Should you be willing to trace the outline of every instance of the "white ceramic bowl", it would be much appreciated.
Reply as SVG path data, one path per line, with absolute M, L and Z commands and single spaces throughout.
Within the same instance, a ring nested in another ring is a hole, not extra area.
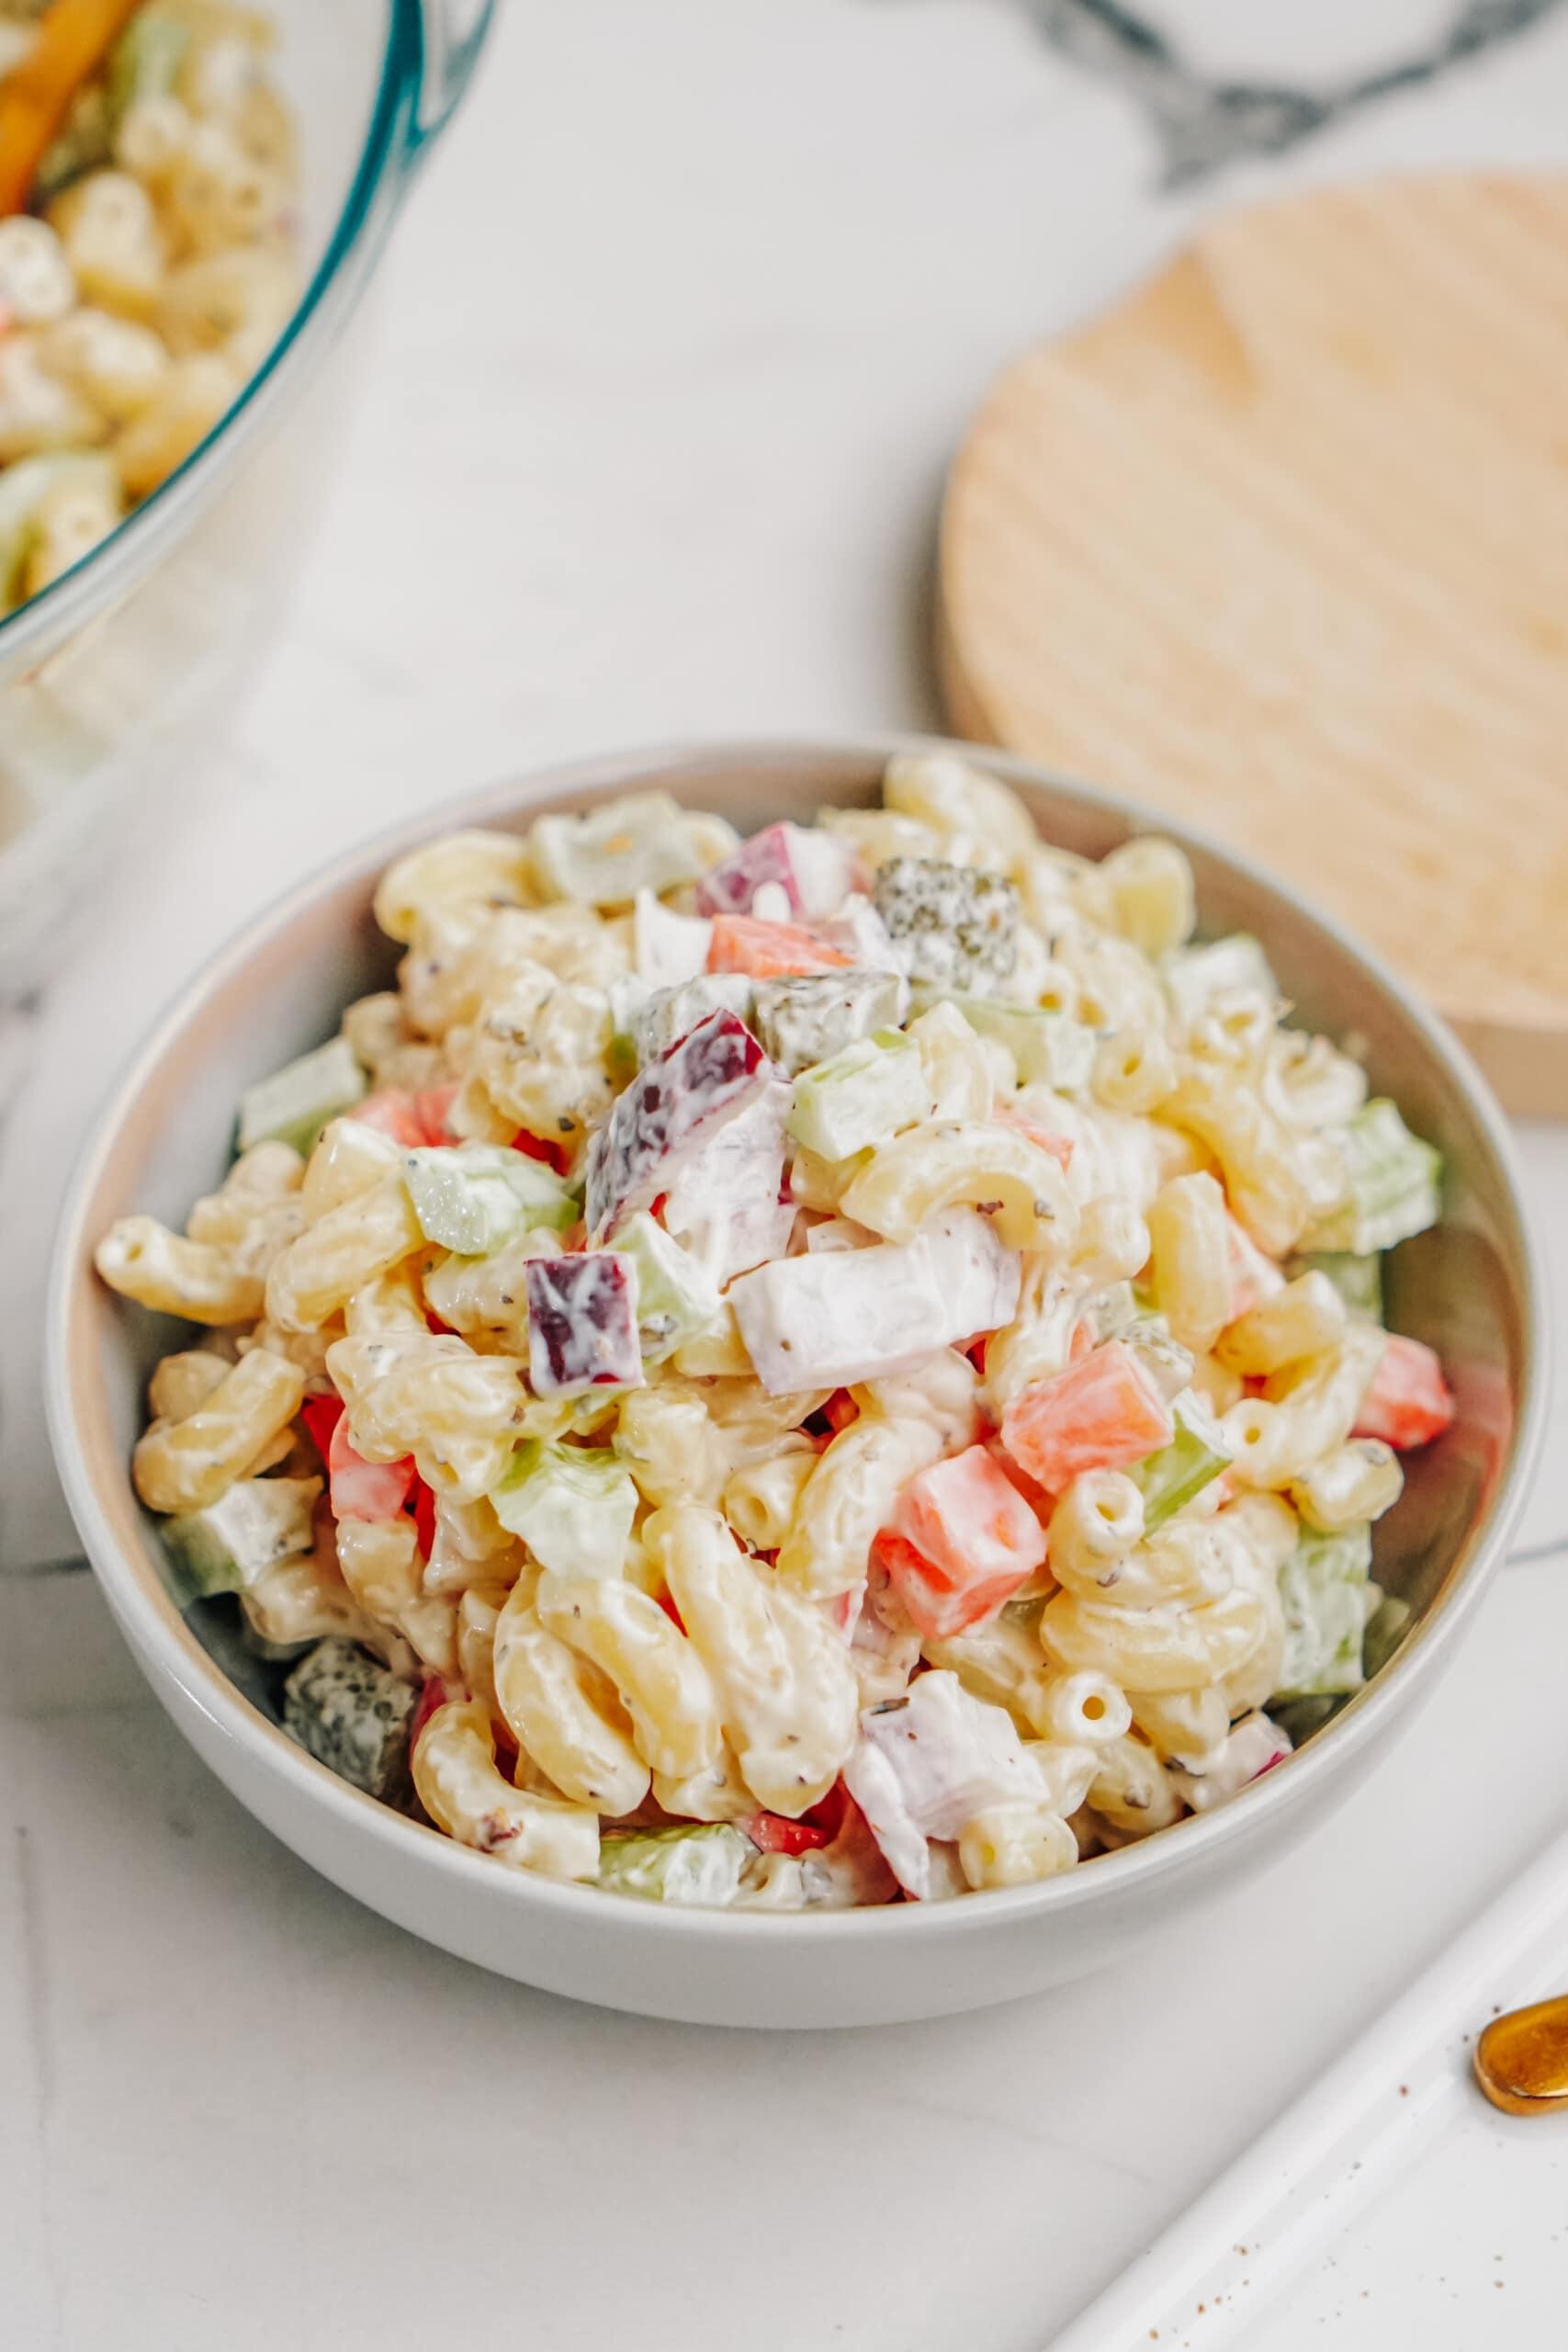
M 615 2007 L 703 2023 L 811 2027 L 908 2019 L 1008 2000 L 1092 1969 L 1200 1904 L 1217 1887 L 1279 1859 L 1332 1804 L 1355 1801 L 1374 1754 L 1431 1687 L 1503 1552 L 1540 1433 L 1540 1294 L 1499 1118 L 1462 1052 L 1373 960 L 1274 882 L 1161 820 L 1193 856 L 1205 929 L 1255 931 L 1312 1025 L 1360 1039 L 1376 1088 L 1392 1091 L 1448 1158 L 1445 1222 L 1394 1255 L 1392 1318 L 1440 1349 L 1457 1390 L 1458 1419 L 1443 1441 L 1413 1460 L 1406 1495 L 1380 1531 L 1378 1576 L 1411 1600 L 1416 1618 L 1397 1657 L 1317 1737 L 1228 1806 L 1043 1884 L 937 1905 L 809 1916 L 671 1910 L 510 1871 L 361 1795 L 296 1748 L 265 1711 L 264 1684 L 238 1645 L 183 1619 L 165 1591 L 161 1549 L 127 1477 L 148 1372 L 172 1331 L 108 1296 L 91 1272 L 92 1243 L 116 1216 L 143 1207 L 176 1222 L 227 1163 L 235 1101 L 243 1084 L 332 1033 L 345 1001 L 385 981 L 394 956 L 370 918 L 372 883 L 389 858 L 453 824 L 526 822 L 542 806 L 581 807 L 626 789 L 657 786 L 752 826 L 771 816 L 808 817 L 822 801 L 867 801 L 895 741 L 743 745 L 626 755 L 478 794 L 380 839 L 290 893 L 198 974 L 158 1023 L 98 1117 L 63 1210 L 51 1303 L 47 1377 L 51 1430 L 66 1494 L 104 1592 L 135 1655 L 175 1723 L 231 1791 L 298 1854 L 361 1901 L 441 1947 L 524 1982 Z M 1018 761 L 987 757 L 1023 794 L 1047 839 L 1097 855 L 1155 820 Z

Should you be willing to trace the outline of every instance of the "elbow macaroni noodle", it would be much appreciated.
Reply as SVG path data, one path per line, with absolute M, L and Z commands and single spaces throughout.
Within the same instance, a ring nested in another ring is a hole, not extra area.
M 132 1476 L 197 1590 L 235 1593 L 249 1636 L 279 1667 L 316 1643 L 352 1643 L 426 1691 L 411 1742 L 412 1801 L 446 1835 L 513 1866 L 667 1900 L 733 1901 L 773 1908 L 1032 1884 L 1219 1799 L 1256 1758 L 1284 1751 L 1291 1707 L 1358 1687 L 1372 1523 L 1401 1493 L 1400 1448 L 1441 1428 L 1442 1378 L 1380 1329 L 1365 1261 L 1317 1244 L 1314 1232 L 1413 1231 L 1433 1213 L 1430 1160 L 1339 1049 L 1285 1028 L 1256 942 L 1194 946 L 1191 874 L 1171 843 L 1133 841 L 1097 865 L 1046 849 L 1004 785 L 946 754 L 894 762 L 885 808 L 739 839 L 654 795 L 513 833 L 457 833 L 400 858 L 377 890 L 378 920 L 404 952 L 398 986 L 347 1008 L 339 1044 L 266 1081 L 279 1112 L 175 1233 L 146 1216 L 122 1218 L 96 1253 L 109 1286 L 198 1330 L 156 1367 Z M 835 1161 L 789 1139 L 786 1087 L 855 1087 L 811 1132 L 867 1139 Z M 803 1049 L 788 1080 L 755 1042 L 782 1007 Z M 1371 1218 L 1355 1189 L 1370 1149 L 1393 1150 Z M 753 1249 L 772 1250 L 767 1293 L 747 1291 Z

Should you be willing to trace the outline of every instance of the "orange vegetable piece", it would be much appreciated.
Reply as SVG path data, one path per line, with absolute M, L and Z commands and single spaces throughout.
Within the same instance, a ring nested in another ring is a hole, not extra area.
M 758 978 L 814 976 L 853 966 L 853 957 L 826 944 L 804 926 L 769 922 L 743 915 L 721 914 L 714 918 L 707 965 L 710 973 L 741 973 Z
M 1011 1597 L 1045 1555 L 1045 1536 L 1037 1516 L 983 1445 L 976 1444 L 920 1472 L 902 1491 L 890 1527 L 878 1533 L 878 1556 L 908 1616 L 923 1637 L 951 1635 L 991 1614 Z
M 141 0 L 55 0 L 39 20 L 32 50 L 0 85 L 0 216 L 24 210 L 40 161 L 59 128 L 78 88 L 95 72 L 137 7 Z
M 1002 1443 L 1022 1469 L 1048 1491 L 1059 1495 L 1075 1476 L 1092 1469 L 1121 1467 L 1170 1443 L 1175 1427 L 1168 1404 L 1132 1350 L 1122 1340 L 1111 1340 L 1051 1379 L 1032 1385 L 1006 1409 L 1001 1427 Z
M 1360 1407 L 1353 1433 L 1357 1437 L 1381 1439 L 1401 1452 L 1429 1442 L 1450 1427 L 1456 1408 L 1438 1355 L 1427 1345 L 1404 1334 L 1390 1334 L 1374 1376 Z

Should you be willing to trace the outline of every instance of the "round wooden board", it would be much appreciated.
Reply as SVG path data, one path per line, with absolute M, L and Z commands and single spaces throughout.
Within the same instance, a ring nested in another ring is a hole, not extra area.
M 1511 1108 L 1568 1114 L 1568 179 L 1473 176 L 1399 180 L 1324 191 L 1224 218 L 1119 310 L 1010 366 L 976 415 L 947 486 L 941 549 L 941 657 L 951 711 L 961 729 L 1176 811 L 1254 854 L 1358 929 L 1460 1027 Z

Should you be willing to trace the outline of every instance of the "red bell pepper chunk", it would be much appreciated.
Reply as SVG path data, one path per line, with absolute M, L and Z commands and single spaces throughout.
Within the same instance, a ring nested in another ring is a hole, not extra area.
M 761 1850 L 795 1856 L 827 1846 L 829 1841 L 828 1831 L 805 1819 L 793 1820 L 763 1811 L 760 1811 L 740 1823 L 744 1832 Z
M 1437 1353 L 1423 1343 L 1404 1334 L 1390 1334 L 1372 1382 L 1362 1401 L 1353 1433 L 1356 1437 L 1381 1439 L 1402 1452 L 1427 1443 L 1441 1434 L 1452 1421 L 1456 1406 Z
M 846 1389 L 840 1388 L 831 1395 L 820 1410 L 835 1436 L 859 1418 L 859 1409 Z
M 371 1463 L 357 1453 L 349 1439 L 347 1420 L 340 1418 L 332 1434 L 328 1458 L 331 1505 L 334 1517 L 385 1521 L 396 1519 L 402 1510 L 416 1478 L 415 1464 L 411 1456 L 389 1464 Z
M 804 926 L 762 922 L 743 915 L 721 914 L 714 918 L 706 968 L 713 973 L 739 973 L 761 978 L 817 975 L 852 967 L 852 956 L 827 944 Z
M 1002 1419 L 1001 1441 L 1017 1464 L 1050 1493 L 1060 1494 L 1075 1476 L 1091 1469 L 1121 1467 L 1171 1442 L 1175 1427 L 1168 1404 L 1133 1351 L 1122 1340 L 1111 1340 L 1050 1379 L 1032 1385 L 1009 1407 Z
M 435 1539 L 435 1497 L 432 1488 L 416 1475 L 414 1481 L 412 1508 L 418 1546 L 422 1558 L 428 1563 L 433 1556 Z
M 415 1092 L 395 1088 L 379 1089 L 354 1107 L 350 1116 L 386 1134 L 405 1148 L 448 1145 L 455 1140 L 446 1125 L 451 1106 L 458 1091 L 458 1081 L 450 1081 Z
M 511 1148 L 537 1161 L 548 1166 L 558 1175 L 566 1174 L 570 1166 L 570 1155 L 560 1143 L 536 1136 L 525 1128 L 521 1128 L 511 1137 Z
M 1014 1573 L 955 1582 L 902 1535 L 883 1528 L 873 1542 L 872 1562 L 886 1572 L 890 1587 L 913 1628 L 924 1639 L 950 1639 L 997 1611 L 1018 1590 L 1021 1578 Z
M 891 1525 L 877 1537 L 877 1555 L 899 1601 L 918 1632 L 931 1638 L 952 1635 L 992 1613 L 1015 1593 L 1045 1556 L 1045 1534 L 1034 1512 L 983 1445 L 976 1444 L 922 1471 L 902 1490 Z
M 468 1695 L 461 1685 L 450 1685 L 439 1675 L 428 1674 L 423 1683 L 419 1699 L 410 1722 L 409 1750 L 412 1755 L 431 1717 L 441 1706 Z
M 334 1393 L 306 1395 L 300 1408 L 300 1414 L 324 1465 L 329 1465 L 333 1437 L 345 1409 L 343 1398 Z
M 417 1097 L 404 1090 L 388 1088 L 374 1092 L 354 1106 L 352 1116 L 361 1124 L 385 1133 L 405 1149 L 423 1146 L 428 1138 L 417 1108 Z
M 682 1618 L 671 1595 L 665 1589 L 655 1596 L 658 1603 L 682 1635 L 686 1631 Z
M 459 1090 L 459 1080 L 451 1080 L 418 1091 L 413 1099 L 415 1114 L 423 1129 L 425 1143 L 434 1147 L 456 1141 L 447 1125 L 452 1105 Z

